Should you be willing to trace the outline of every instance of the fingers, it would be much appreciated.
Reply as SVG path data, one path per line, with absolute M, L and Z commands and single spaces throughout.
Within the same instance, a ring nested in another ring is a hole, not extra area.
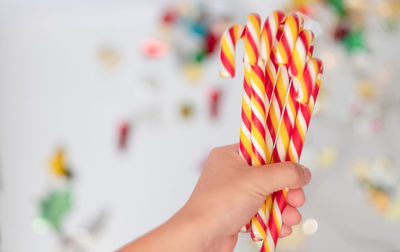
M 282 228 L 279 236 L 282 238 L 283 237 L 285 237 L 291 234 L 292 232 L 292 228 L 286 225 L 282 225 Z
M 282 226 L 280 234 L 280 237 L 284 237 L 290 235 L 292 232 L 292 226 L 299 224 L 301 221 L 301 215 L 299 212 L 295 207 L 288 205 L 285 209 L 282 215 Z
M 288 194 L 287 195 L 288 204 L 289 204 L 295 207 L 299 207 L 303 205 L 305 202 L 305 197 L 304 192 L 302 188 L 296 188 L 298 189 L 293 189 L 289 190 Z
M 279 163 L 272 164 L 265 166 L 255 167 L 249 171 L 252 175 L 253 182 L 262 189 L 264 194 L 267 195 L 284 188 L 300 188 L 304 186 L 309 182 L 311 178 L 311 174 L 310 170 L 297 163 L 289 162 L 285 162 Z
M 282 223 L 288 226 L 292 226 L 296 225 L 300 223 L 302 218 L 300 213 L 299 212 L 295 207 L 288 205 L 285 209 L 282 214 Z
M 237 143 L 235 144 L 228 145 L 224 146 L 216 147 L 212 150 L 214 151 L 218 151 L 216 152 L 221 151 L 221 152 L 228 151 L 232 151 L 238 153 L 239 149 L 239 143 Z
M 239 143 L 235 143 L 237 144 L 233 144 L 222 147 L 222 148 L 226 148 L 227 150 L 231 150 L 237 152 L 238 152 L 239 148 Z

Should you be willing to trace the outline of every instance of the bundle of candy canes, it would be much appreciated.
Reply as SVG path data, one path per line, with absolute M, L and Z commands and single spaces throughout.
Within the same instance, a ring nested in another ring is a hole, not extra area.
M 244 89 L 242 99 L 242 104 L 239 152 L 249 165 L 255 166 L 278 162 L 289 161 L 298 162 L 301 154 L 306 134 L 320 86 L 323 69 L 321 61 L 312 57 L 313 49 L 314 34 L 303 27 L 304 20 L 301 14 L 296 13 L 286 16 L 282 11 L 274 11 L 266 20 L 262 27 L 260 16 L 253 13 L 248 15 L 246 25 L 235 24 L 226 30 L 221 41 L 221 57 L 222 67 L 220 73 L 221 77 L 228 78 L 233 78 L 235 74 L 235 48 L 239 39 L 244 39 Z M 249 231 L 253 240 L 262 242 L 261 251 L 275 251 L 276 246 L 282 225 L 282 213 L 287 203 L 287 189 L 268 195 L 262 207 L 241 231 Z

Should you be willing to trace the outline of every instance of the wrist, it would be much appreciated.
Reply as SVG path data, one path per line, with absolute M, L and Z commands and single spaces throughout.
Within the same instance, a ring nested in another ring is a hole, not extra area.
M 175 214 L 166 224 L 175 229 L 177 234 L 176 234 L 178 239 L 183 241 L 184 244 L 189 246 L 186 251 L 200 251 L 209 251 L 212 243 L 212 236 L 210 233 L 208 222 L 205 217 L 201 212 L 186 205 L 182 209 Z

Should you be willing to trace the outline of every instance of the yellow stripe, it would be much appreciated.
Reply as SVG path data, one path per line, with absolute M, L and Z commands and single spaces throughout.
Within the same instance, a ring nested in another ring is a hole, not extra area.
M 263 109 L 263 107 L 262 108 L 260 103 L 259 105 L 258 101 L 257 103 L 253 97 L 252 101 L 255 108 L 260 114 L 262 118 L 260 118 L 260 120 L 263 124 L 263 121 L 265 121 L 265 117 L 266 117 L 265 113 Z M 263 106 L 263 104 L 261 105 Z
M 284 145 L 288 145 L 285 143 L 288 143 L 289 139 L 288 130 L 287 130 L 285 125 L 283 121 L 280 128 L 281 128 L 281 129 L 279 133 L 279 138 L 280 136 L 281 141 Z M 284 146 L 285 150 L 287 150 L 287 146 Z M 282 161 L 284 161 L 283 159 Z
M 302 61 L 298 50 L 295 50 L 293 53 L 293 60 L 297 71 L 297 75 L 302 73 L 303 69 L 304 71 L 304 66 Z
M 298 32 L 298 26 L 294 17 L 292 16 L 290 16 L 287 21 L 287 23 L 290 29 L 291 35 L 292 37 L 287 39 L 293 39 L 294 43 L 293 44 L 293 47 L 296 40 L 297 40 Z
M 252 220 L 253 225 L 256 226 L 256 227 L 258 231 L 261 235 L 263 237 L 267 236 L 266 235 L 264 230 L 259 222 L 256 217 L 253 217 Z
M 222 50 L 226 57 L 232 65 L 234 68 L 235 64 L 235 61 L 234 52 L 232 52 L 228 45 L 228 44 L 225 38 L 224 37 L 221 43 L 221 46 Z
M 279 43 L 278 48 L 278 52 L 281 57 L 282 62 L 279 63 L 286 64 L 284 63 L 288 62 L 288 58 L 286 54 L 286 52 L 284 48 L 282 43 Z
M 277 230 L 278 230 L 278 234 L 279 232 L 280 234 L 281 228 L 279 221 L 277 217 L 277 214 L 275 208 L 272 208 L 272 215 L 275 221 Z
M 258 17 L 256 16 L 258 15 L 253 14 L 249 14 L 248 18 L 249 20 L 252 24 L 258 36 L 259 39 L 260 35 L 259 37 L 260 34 L 260 22 Z

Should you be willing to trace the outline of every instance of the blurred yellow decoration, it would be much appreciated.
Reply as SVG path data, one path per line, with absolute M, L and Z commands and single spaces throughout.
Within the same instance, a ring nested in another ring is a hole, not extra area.
M 387 215 L 388 219 L 393 220 L 400 220 L 400 185 L 397 191 L 397 197 L 390 206 L 387 212 Z
M 190 104 L 184 103 L 186 104 L 182 104 L 180 108 L 180 113 L 181 117 L 185 119 L 189 119 L 193 115 L 194 111 L 193 106 Z
M 333 147 L 324 147 L 320 153 L 319 154 L 318 158 L 318 162 L 322 168 L 327 168 L 333 165 L 337 160 L 338 156 L 338 152 L 337 148 Z
M 104 65 L 107 68 L 112 68 L 116 67 L 119 63 L 120 61 L 120 57 L 118 53 L 114 48 L 110 47 L 101 47 L 98 52 L 98 56 L 100 60 Z
M 376 97 L 377 91 L 375 86 L 370 81 L 366 80 L 361 80 L 357 85 L 357 92 L 361 98 L 365 99 L 366 100 L 370 100 Z
M 371 6 L 371 4 L 369 0 L 346 0 L 344 1 L 346 6 L 353 11 L 363 11 L 367 10 L 367 8 Z
M 400 0 L 390 0 L 388 1 L 380 1 L 377 8 L 378 13 L 381 17 L 389 19 L 394 19 L 392 20 L 399 19 L 400 17 Z
M 363 181 L 367 179 L 368 175 L 368 162 L 365 160 L 359 160 L 355 162 L 353 166 L 353 172 L 355 176 L 358 180 Z
M 317 0 L 293 0 L 293 3 L 297 5 L 310 4 L 317 2 Z
M 69 173 L 65 165 L 64 151 L 62 150 L 58 150 L 55 155 L 51 158 L 50 169 L 51 173 L 57 177 L 65 177 L 69 176 Z
M 190 63 L 190 64 L 184 66 L 184 69 L 183 69 L 185 77 L 189 79 L 191 81 L 197 81 L 200 79 L 201 75 L 201 66 L 198 64 L 194 63 Z

